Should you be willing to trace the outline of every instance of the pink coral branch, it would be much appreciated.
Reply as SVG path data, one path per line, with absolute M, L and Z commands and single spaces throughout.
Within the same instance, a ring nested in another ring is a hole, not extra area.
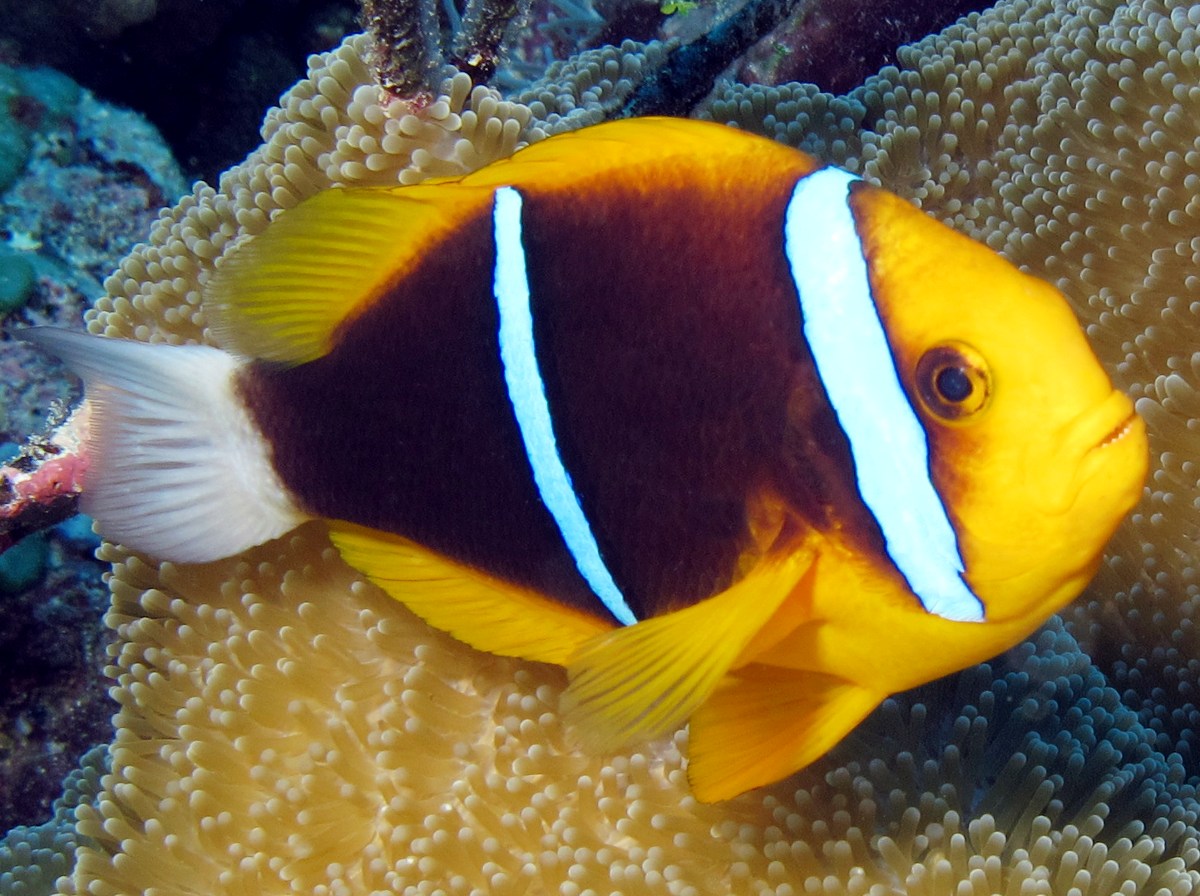
M 47 435 L 30 437 L 18 457 L 0 468 L 0 551 L 5 550 L 27 535 L 63 521 L 78 512 L 78 503 L 88 464 L 86 452 L 87 405 L 83 404 Z

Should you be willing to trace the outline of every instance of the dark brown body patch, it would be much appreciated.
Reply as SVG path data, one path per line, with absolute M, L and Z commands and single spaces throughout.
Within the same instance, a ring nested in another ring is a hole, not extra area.
M 310 512 L 400 534 L 440 553 L 590 610 L 597 602 L 580 575 L 536 489 L 505 388 L 497 343 L 498 318 L 492 291 L 493 254 L 490 209 L 485 209 L 440 250 L 427 256 L 402 280 L 339 332 L 334 349 L 321 359 L 292 368 L 254 363 L 240 382 L 245 401 L 273 448 L 274 465 L 285 483 Z
M 654 172 L 575 191 L 516 185 L 524 198 L 523 229 L 538 358 L 561 456 L 613 578 L 640 619 L 708 598 L 733 583 L 739 556 L 748 546 L 747 501 L 765 486 L 787 499 L 799 517 L 825 527 L 835 505 L 855 493 L 849 452 L 816 382 L 802 337 L 798 303 L 783 250 L 782 219 L 797 172 L 756 172 L 736 185 L 656 182 Z M 278 474 L 309 511 L 402 535 L 454 559 L 607 618 L 607 613 L 583 580 L 535 486 L 506 389 L 498 346 L 491 208 L 484 208 L 338 332 L 330 354 L 292 369 L 255 362 L 242 377 L 242 396 L 272 445 Z M 825 455 L 815 465 L 802 456 L 816 447 Z M 812 393 L 797 406 L 796 389 Z

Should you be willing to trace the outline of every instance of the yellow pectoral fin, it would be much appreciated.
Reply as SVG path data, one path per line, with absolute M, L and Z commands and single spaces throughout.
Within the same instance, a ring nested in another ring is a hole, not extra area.
M 745 649 L 790 597 L 806 600 L 802 583 L 812 564 L 813 552 L 799 549 L 787 556 L 765 559 L 743 579 L 724 592 L 694 605 L 605 634 L 587 643 L 568 665 L 570 684 L 564 695 L 564 708 L 586 746 L 599 751 L 610 750 L 629 742 L 648 739 L 678 727 L 705 701 L 722 677 L 741 660 Z
M 561 604 L 539 594 L 485 574 L 455 562 L 399 536 L 340 521 L 329 522 L 329 536 L 347 564 L 361 571 L 374 583 L 431 625 L 476 648 L 494 654 L 565 665 L 582 644 L 611 630 L 614 624 Z
M 751 789 L 777 781 L 817 760 L 849 733 L 881 702 L 884 696 L 840 677 L 811 672 L 802 672 L 754 663 L 729 675 L 693 715 L 690 723 L 687 773 L 695 797 L 704 803 L 728 799 Z

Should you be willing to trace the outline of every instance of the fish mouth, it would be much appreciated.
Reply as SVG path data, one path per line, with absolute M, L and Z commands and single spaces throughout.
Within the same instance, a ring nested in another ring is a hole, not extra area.
M 1010 575 L 999 574 L 986 583 L 970 580 L 973 586 L 1002 588 L 1035 596 L 1039 606 L 1050 605 L 1057 607 L 1080 592 L 1101 561 L 1104 543 L 1142 496 L 1150 458 L 1144 419 L 1137 414 L 1132 400 L 1116 390 L 1053 432 L 1058 448 L 1042 456 L 1047 474 L 1029 503 L 1047 518 L 1044 522 L 1050 554 Z M 989 621 L 1004 622 L 1027 612 L 1028 603 L 1013 603 L 1011 612 L 989 612 Z M 1047 581 L 1057 583 L 1052 594 L 1043 590 Z
M 1141 419 L 1131 405 L 1129 413 L 1109 432 L 1091 450 L 1099 450 L 1113 444 L 1129 435 L 1138 425 Z
M 1123 393 L 1114 389 L 1105 399 L 1070 422 L 1063 430 L 1060 445 L 1060 462 L 1069 465 L 1064 469 L 1074 468 L 1075 474 L 1067 479 L 1056 500 L 1051 500 L 1052 506 L 1063 511 L 1076 502 L 1088 481 L 1115 474 L 1125 466 L 1136 467 L 1136 463 L 1128 464 L 1127 452 L 1147 453 L 1144 421 L 1136 412 L 1133 402 Z
M 1090 410 L 1076 418 L 1069 426 L 1064 443 L 1067 450 L 1086 454 L 1101 451 L 1128 437 L 1139 425 L 1140 419 L 1131 400 L 1122 392 L 1114 389 L 1106 399 Z

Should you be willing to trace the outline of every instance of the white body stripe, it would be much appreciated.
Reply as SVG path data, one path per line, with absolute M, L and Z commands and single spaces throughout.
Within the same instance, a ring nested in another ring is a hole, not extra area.
M 496 259 L 494 290 L 499 312 L 499 345 L 507 389 L 539 493 L 550 512 L 583 578 L 617 620 L 628 626 L 638 622 L 601 557 L 597 543 L 558 451 L 545 388 L 538 368 L 521 221 L 522 199 L 513 187 L 503 187 L 496 191 L 493 218 Z
M 850 443 L 860 494 L 882 529 L 888 554 L 928 612 L 954 621 L 984 621 L 983 604 L 965 583 L 954 530 L 930 476 L 926 435 L 901 386 L 887 339 L 871 295 L 866 264 L 848 200 L 850 184 L 856 177 L 828 167 L 798 181 L 785 216 L 785 249 L 801 305 L 806 340 L 837 418 Z

